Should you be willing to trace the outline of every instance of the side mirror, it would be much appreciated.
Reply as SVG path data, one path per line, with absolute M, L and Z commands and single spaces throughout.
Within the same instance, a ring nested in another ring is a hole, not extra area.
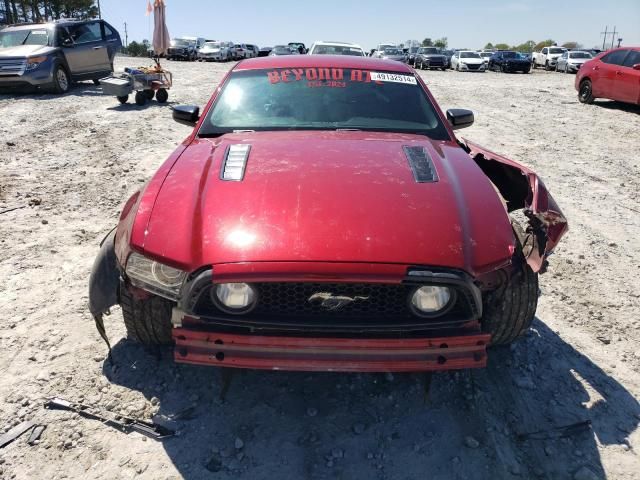
M 73 40 L 69 38 L 65 38 L 62 42 L 62 46 L 65 47 L 73 47 L 74 45 Z
M 455 130 L 471 126 L 474 122 L 474 115 L 472 111 L 465 109 L 449 109 L 446 113 L 449 122 L 453 130 Z
M 640 63 L 636 64 L 635 64 L 631 67 L 635 70 L 640 70 Z
M 198 106 L 186 105 L 182 105 L 173 107 L 173 111 L 172 115 L 174 120 L 179 123 L 189 126 L 194 127 L 198 121 L 200 117 L 200 109 Z

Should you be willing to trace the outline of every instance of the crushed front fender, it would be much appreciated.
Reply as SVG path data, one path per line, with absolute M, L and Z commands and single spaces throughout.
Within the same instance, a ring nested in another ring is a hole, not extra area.
M 528 220 L 527 232 L 529 245 L 524 248 L 527 261 L 533 271 L 542 273 L 546 270 L 547 260 L 561 239 L 568 230 L 568 224 L 566 218 L 538 175 L 530 169 L 517 162 L 490 151 L 472 142 L 464 140 L 464 146 L 472 158 L 497 188 L 505 201 L 509 212 L 522 209 Z
M 114 229 L 102 242 L 100 251 L 94 262 L 89 282 L 89 309 L 96 323 L 96 326 L 101 336 L 110 348 L 110 344 L 104 328 L 103 316 L 109 312 L 111 307 L 117 304 L 119 300 L 118 295 L 120 280 L 120 273 L 114 247 L 115 235 Z

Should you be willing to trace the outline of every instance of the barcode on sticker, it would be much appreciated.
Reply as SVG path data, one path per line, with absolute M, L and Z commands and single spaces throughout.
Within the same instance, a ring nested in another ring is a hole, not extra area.
M 417 85 L 417 79 L 413 76 L 387 73 L 377 72 L 371 72 L 371 81 L 388 82 L 401 83 L 406 84 Z

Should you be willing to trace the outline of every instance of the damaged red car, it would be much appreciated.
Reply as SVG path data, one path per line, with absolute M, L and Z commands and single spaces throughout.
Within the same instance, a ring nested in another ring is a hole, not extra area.
M 205 108 L 182 106 L 174 108 L 174 119 L 195 129 L 142 189 L 127 201 L 116 229 L 104 240 L 90 279 L 90 309 L 105 340 L 103 314 L 119 303 L 129 338 L 147 345 L 173 345 L 176 362 L 227 367 L 335 371 L 432 371 L 486 366 L 487 346 L 510 343 L 530 327 L 537 306 L 539 274 L 546 269 L 547 259 L 567 229 L 567 221 L 539 177 L 528 168 L 474 144 L 457 140 L 453 131 L 473 124 L 473 112 L 459 109 L 442 112 L 421 78 L 408 66 L 399 62 L 355 57 L 293 56 L 252 59 L 237 64 L 224 79 Z

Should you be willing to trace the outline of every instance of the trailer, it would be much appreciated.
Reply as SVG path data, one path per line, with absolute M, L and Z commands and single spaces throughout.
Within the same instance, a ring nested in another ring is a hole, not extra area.
M 168 99 L 168 91 L 172 86 L 172 74 L 170 71 L 154 69 L 138 69 L 126 68 L 124 73 L 117 76 L 112 76 L 99 80 L 105 94 L 114 95 L 122 105 L 128 103 L 129 95 L 135 92 L 135 103 L 140 106 L 144 105 L 155 97 L 159 103 L 166 103 Z

